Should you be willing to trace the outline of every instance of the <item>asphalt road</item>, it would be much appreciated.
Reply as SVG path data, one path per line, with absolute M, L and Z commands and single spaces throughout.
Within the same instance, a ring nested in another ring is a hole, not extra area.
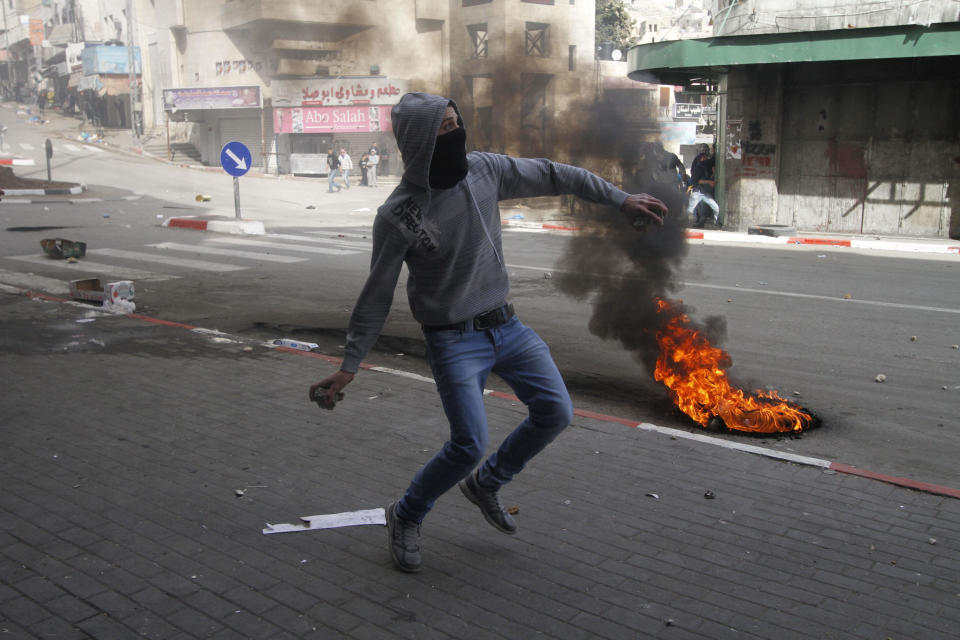
M 960 292 L 957 260 L 859 254 L 848 250 L 691 245 L 678 277 L 678 296 L 693 308 L 693 318 L 722 317 L 727 329 L 722 344 L 732 356 L 731 378 L 745 388 L 770 388 L 799 401 L 823 419 L 823 427 L 800 437 L 757 438 L 733 433 L 726 437 L 851 464 L 874 471 L 960 488 L 960 472 L 955 461 L 960 439 L 960 349 Z M 318 183 L 286 183 L 282 190 L 252 181 L 243 184 L 251 207 L 288 207 L 291 222 L 272 237 L 240 239 L 158 227 L 161 218 L 204 211 L 192 201 L 196 191 L 209 192 L 232 213 L 232 185 L 228 178 L 109 153 L 97 153 L 58 169 L 53 178 L 83 181 L 104 201 L 0 205 L 0 282 L 43 289 L 61 287 L 70 279 L 103 273 L 93 263 L 136 274 L 138 312 L 233 333 L 312 340 L 328 353 L 339 354 L 350 310 L 364 278 L 369 258 L 368 211 L 359 211 L 356 226 L 342 227 L 356 202 L 329 200 L 318 211 L 306 210 L 304 202 L 323 202 Z M 557 286 L 569 264 L 563 260 L 566 236 L 507 232 L 504 241 L 518 313 L 548 341 L 579 408 L 693 430 L 701 429 L 677 411 L 637 361 L 616 342 L 606 342 L 590 334 L 591 301 L 562 295 Z M 401 279 L 390 319 L 371 362 L 426 373 L 419 331 L 408 311 Z M 44 260 L 38 240 L 55 235 L 87 242 L 91 253 L 78 266 Z

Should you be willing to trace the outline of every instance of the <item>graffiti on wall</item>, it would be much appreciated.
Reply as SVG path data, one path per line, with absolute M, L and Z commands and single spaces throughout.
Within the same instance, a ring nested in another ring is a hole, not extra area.
M 747 126 L 747 140 L 740 142 L 740 165 L 735 172 L 739 176 L 753 178 L 775 178 L 776 162 L 776 144 L 762 142 L 763 138 L 763 128 L 761 120 L 750 120 Z
M 216 75 L 220 76 L 232 74 L 244 74 L 248 72 L 257 72 L 261 71 L 263 63 L 260 61 L 242 60 L 227 60 L 215 62 L 215 67 Z

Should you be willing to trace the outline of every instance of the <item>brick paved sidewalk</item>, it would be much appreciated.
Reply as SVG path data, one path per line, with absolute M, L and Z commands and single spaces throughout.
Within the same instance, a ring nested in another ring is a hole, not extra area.
M 263 536 L 263 524 L 293 522 L 300 516 L 382 507 L 396 496 L 444 437 L 445 423 L 431 384 L 389 373 L 363 371 L 333 413 L 306 402 L 307 386 L 334 368 L 322 360 L 245 344 L 125 317 L 99 317 L 81 324 L 84 312 L 71 306 L 0 293 L 0 366 L 3 372 L 0 487 L 0 627 L 3 638 L 532 638 L 955 638 L 960 624 L 960 501 L 581 417 L 503 493 L 505 504 L 519 506 L 517 536 L 499 535 L 456 490 L 444 497 L 424 524 L 424 572 L 401 574 L 391 566 L 384 527 L 372 526 Z M 522 408 L 492 396 L 487 400 L 494 443 L 521 419 Z

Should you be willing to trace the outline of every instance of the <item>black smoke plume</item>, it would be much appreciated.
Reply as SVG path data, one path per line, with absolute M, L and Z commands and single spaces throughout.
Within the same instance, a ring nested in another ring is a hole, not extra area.
M 590 125 L 581 128 L 582 139 L 568 141 L 572 163 L 584 166 L 620 182 L 627 193 L 647 193 L 660 199 L 670 209 L 663 226 L 648 225 L 637 231 L 623 215 L 612 216 L 610 208 L 577 201 L 573 204 L 579 231 L 569 242 L 560 261 L 564 266 L 555 282 L 561 292 L 579 299 L 590 299 L 594 308 L 588 325 L 591 333 L 605 340 L 618 340 L 652 375 L 659 352 L 655 334 L 677 313 L 691 313 L 691 309 L 679 303 L 670 313 L 657 311 L 656 298 L 674 298 L 681 285 L 679 272 L 687 251 L 684 195 L 669 164 L 670 157 L 659 142 L 659 126 L 653 113 L 638 113 L 636 106 L 628 113 L 609 105 L 601 104 L 581 112 L 589 117 Z M 699 328 L 717 346 L 726 335 L 725 317 L 710 317 Z

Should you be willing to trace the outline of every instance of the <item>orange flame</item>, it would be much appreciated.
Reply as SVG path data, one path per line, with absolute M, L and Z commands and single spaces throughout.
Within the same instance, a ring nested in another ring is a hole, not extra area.
M 729 429 L 761 433 L 800 432 L 812 424 L 812 415 L 773 392 L 756 391 L 751 394 L 731 385 L 725 371 L 732 362 L 727 352 L 712 345 L 703 333 L 693 328 L 688 315 L 677 312 L 676 307 L 660 297 L 656 301 L 659 314 L 670 314 L 669 320 L 656 336 L 660 349 L 655 371 L 655 378 L 667 387 L 674 402 L 682 411 L 704 427 L 714 415 L 721 418 Z

